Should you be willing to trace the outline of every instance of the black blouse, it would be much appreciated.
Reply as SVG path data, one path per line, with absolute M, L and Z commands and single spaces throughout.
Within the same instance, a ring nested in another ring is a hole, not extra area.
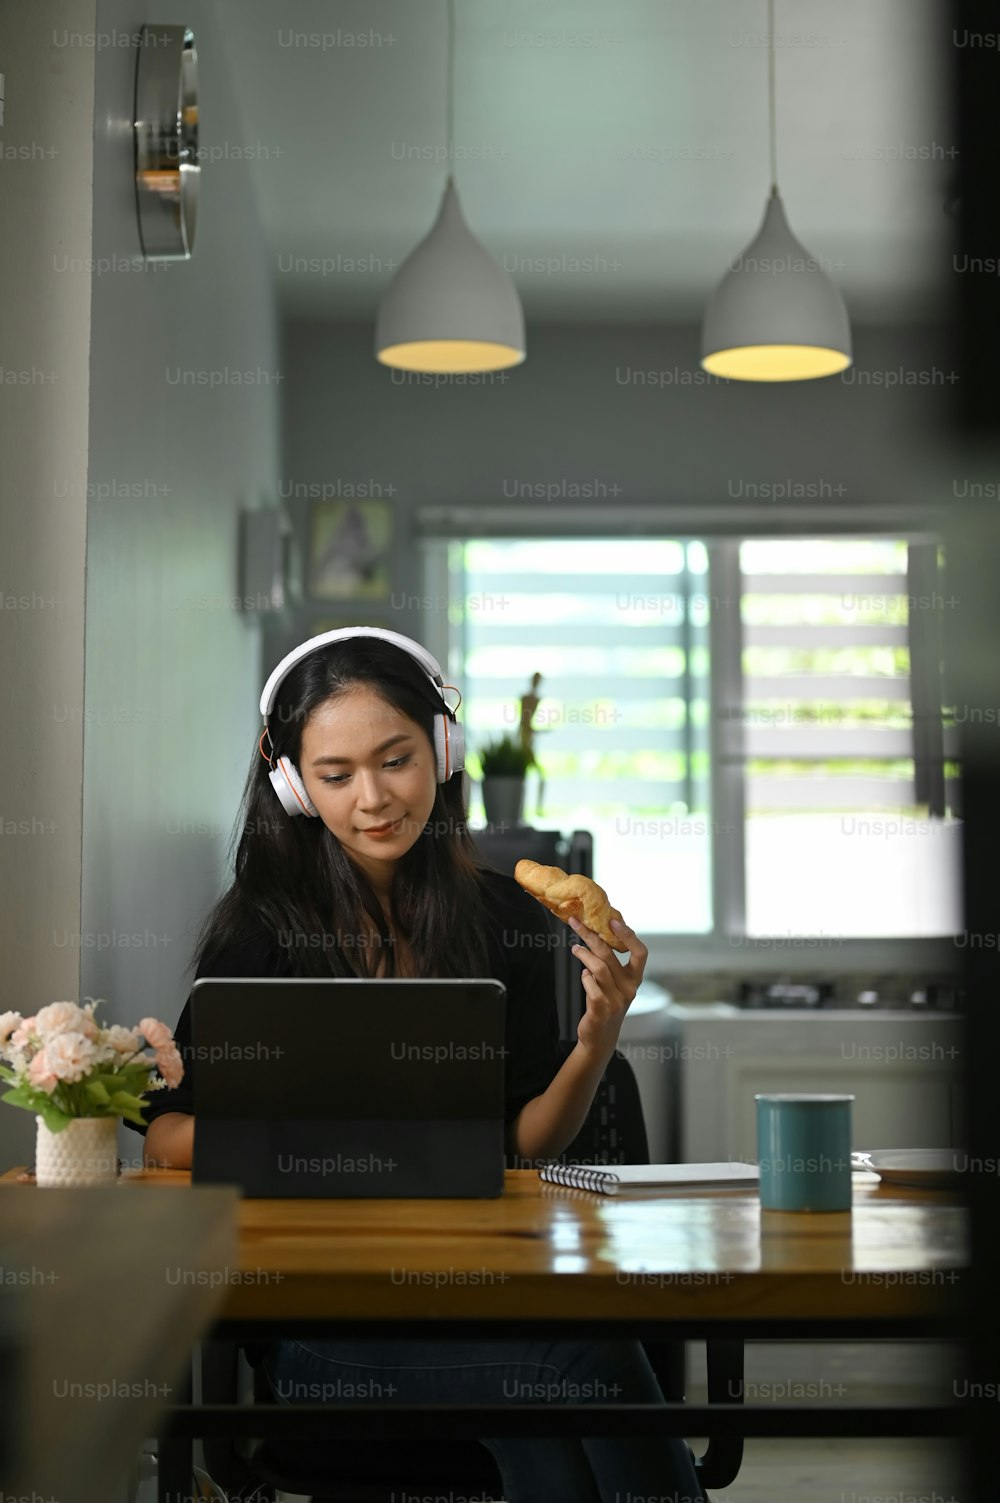
M 512 1123 L 527 1101 L 543 1093 L 560 1067 L 559 1028 L 555 994 L 554 938 L 545 910 L 510 877 L 486 871 L 483 875 L 490 966 L 486 974 L 503 982 L 506 988 L 505 1124 Z M 199 963 L 194 980 L 209 977 L 269 978 L 292 975 L 288 952 L 263 928 L 258 937 L 219 953 L 209 964 Z M 193 1072 L 189 995 L 175 1029 L 175 1040 L 184 1065 L 184 1077 L 178 1088 L 157 1090 L 146 1096 L 146 1125 L 126 1124 L 142 1134 L 157 1116 L 170 1112 L 193 1114 Z

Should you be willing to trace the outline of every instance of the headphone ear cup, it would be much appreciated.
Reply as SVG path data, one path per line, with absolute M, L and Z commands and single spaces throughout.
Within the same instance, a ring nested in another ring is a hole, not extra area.
M 305 815 L 318 818 L 318 813 L 305 788 L 297 769 L 287 756 L 277 758 L 277 767 L 269 773 L 269 778 L 284 809 L 291 816 Z
M 457 772 L 463 771 L 465 766 L 465 751 L 464 726 L 444 714 L 436 714 L 434 721 L 434 734 L 437 763 L 437 783 L 445 783 Z
M 465 771 L 465 746 L 464 725 L 456 721 L 449 721 L 449 734 L 451 742 L 452 761 L 451 772 L 457 772 Z

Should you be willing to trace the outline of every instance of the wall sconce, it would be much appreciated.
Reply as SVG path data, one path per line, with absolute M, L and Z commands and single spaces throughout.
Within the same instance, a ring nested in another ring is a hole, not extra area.
M 134 111 L 135 179 L 138 224 L 143 254 L 146 260 L 174 260 L 191 258 L 194 239 L 200 169 L 198 158 L 198 126 L 197 59 L 192 29 L 178 26 L 142 26 L 136 65 Z

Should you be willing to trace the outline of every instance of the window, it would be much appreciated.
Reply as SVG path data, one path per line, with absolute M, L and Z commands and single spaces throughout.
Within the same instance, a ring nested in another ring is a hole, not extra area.
M 940 622 L 947 603 L 935 547 L 878 539 L 747 540 L 740 547 L 742 643 L 742 702 L 736 711 L 741 722 L 745 773 L 746 932 L 751 935 L 926 936 L 954 933 L 961 928 L 958 902 L 959 832 L 956 765 L 946 761 L 942 709 Z
M 958 780 L 952 728 L 945 724 L 941 622 L 948 605 L 941 554 L 935 544 L 881 538 L 675 539 L 656 537 L 494 537 L 427 543 L 425 578 L 447 588 L 448 609 L 432 647 L 463 691 L 474 826 L 484 823 L 477 750 L 500 733 L 518 736 L 520 700 L 540 672 L 535 744 L 545 786 L 529 771 L 524 816 L 535 827 L 593 832 L 595 877 L 644 936 L 940 937 L 960 931 Z
M 673 539 L 584 539 L 483 540 L 448 544 L 449 672 L 469 687 L 464 720 L 471 754 L 503 731 L 518 739 L 519 703 L 536 671 L 543 674 L 535 719 L 535 753 L 544 772 L 543 813 L 537 813 L 538 783 L 534 770 L 528 773 L 525 818 L 537 827 L 562 830 L 589 829 L 594 838 L 594 875 L 638 932 L 705 932 L 712 927 L 710 883 L 707 556 L 704 544 Z M 485 821 L 477 786 L 469 812 L 473 825 Z M 478 759 L 469 754 L 470 774 L 480 778 Z

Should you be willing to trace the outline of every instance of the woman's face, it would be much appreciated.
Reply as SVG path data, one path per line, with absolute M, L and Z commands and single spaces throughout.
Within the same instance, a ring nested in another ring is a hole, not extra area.
M 435 758 L 426 734 L 419 724 L 380 697 L 373 689 L 359 685 L 317 706 L 304 726 L 298 766 L 306 789 L 323 822 L 380 891 L 388 892 L 396 862 L 415 844 L 430 817 L 437 790 Z M 375 827 L 392 825 L 387 833 L 375 834 Z

